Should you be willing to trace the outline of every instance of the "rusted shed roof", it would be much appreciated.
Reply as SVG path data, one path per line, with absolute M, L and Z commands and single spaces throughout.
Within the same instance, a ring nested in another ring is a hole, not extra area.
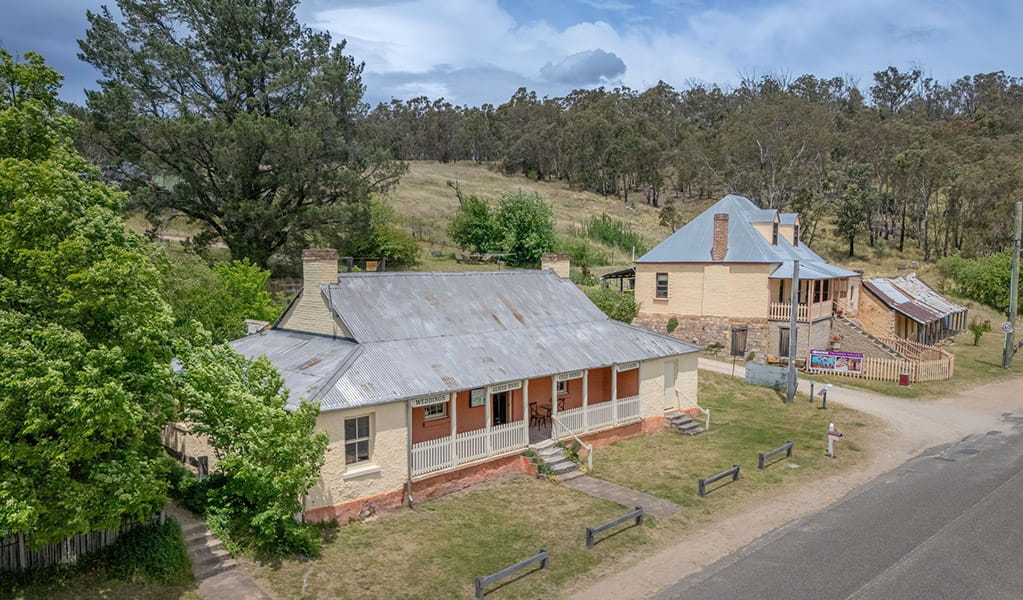
M 968 310 L 942 295 L 920 279 L 914 273 L 897 278 L 876 278 L 863 281 L 865 288 L 892 309 L 921 324 L 931 323 L 953 314 Z

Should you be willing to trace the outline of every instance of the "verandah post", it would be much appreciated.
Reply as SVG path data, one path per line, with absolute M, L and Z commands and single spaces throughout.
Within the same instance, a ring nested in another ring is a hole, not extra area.
M 611 375 L 612 379 L 611 388 L 611 396 L 613 425 L 617 426 L 618 422 L 618 399 L 617 394 L 618 364 L 611 364 Z
M 523 432 L 523 436 L 524 444 L 528 445 L 530 440 L 529 437 L 529 405 L 528 394 L 529 380 L 525 378 L 522 382 L 522 410 Z
M 457 433 L 457 392 L 452 392 L 449 394 L 450 412 L 450 442 L 451 446 L 450 453 L 452 468 L 458 464 L 457 445 L 456 439 Z
M 583 371 L 582 385 L 583 389 L 582 401 L 583 413 L 583 430 L 584 432 L 589 430 L 588 421 L 588 369 Z
M 491 386 L 486 386 L 485 391 L 485 418 L 484 451 L 488 456 L 490 453 L 490 442 L 491 416 L 491 406 L 492 402 L 491 391 Z

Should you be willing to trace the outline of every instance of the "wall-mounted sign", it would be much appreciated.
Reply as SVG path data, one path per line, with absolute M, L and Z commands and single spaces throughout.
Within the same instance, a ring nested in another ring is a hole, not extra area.
M 490 387 L 491 394 L 494 394 L 516 389 L 520 389 L 522 386 L 522 381 L 516 381 L 514 382 L 510 382 L 494 385 Z
M 485 392 L 484 388 L 479 388 L 471 390 L 469 407 L 477 407 L 485 405 Z
M 619 372 L 631 370 L 636 369 L 640 366 L 638 362 L 630 362 L 628 363 L 624 363 L 617 365 L 616 370 Z
M 818 350 L 810 350 L 810 362 L 809 369 L 816 371 L 861 374 L 864 355 L 860 353 L 845 352 Z
M 555 376 L 555 381 L 564 381 L 582 378 L 583 376 L 583 370 L 579 370 L 575 371 L 564 373 L 559 374 Z
M 412 407 L 422 407 L 436 404 L 447 403 L 449 398 L 447 394 L 438 394 L 429 396 L 417 398 L 412 400 Z

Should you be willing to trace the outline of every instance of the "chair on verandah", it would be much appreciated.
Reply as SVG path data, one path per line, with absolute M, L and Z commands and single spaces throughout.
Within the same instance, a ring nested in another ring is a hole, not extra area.
M 541 411 L 536 402 L 529 402 L 530 416 L 530 426 L 535 424 L 538 426 L 542 424 L 546 425 L 547 420 L 546 415 L 543 411 Z

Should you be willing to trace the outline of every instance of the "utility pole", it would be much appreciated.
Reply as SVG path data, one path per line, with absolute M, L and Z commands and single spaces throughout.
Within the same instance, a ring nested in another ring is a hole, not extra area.
M 1018 314 L 1019 277 L 1021 242 L 1021 229 L 1023 229 L 1023 202 L 1017 201 L 1015 205 L 1015 222 L 1013 244 L 1013 250 L 1010 279 L 1010 300 L 1008 314 L 1009 329 L 1005 334 L 1005 343 L 1002 362 L 1003 368 L 1008 368 L 1011 364 L 1015 348 L 1014 329 Z
M 786 403 L 793 404 L 797 386 L 796 358 L 797 350 L 797 317 L 799 301 L 799 260 L 793 260 L 792 288 L 790 298 L 788 366 L 787 388 Z

